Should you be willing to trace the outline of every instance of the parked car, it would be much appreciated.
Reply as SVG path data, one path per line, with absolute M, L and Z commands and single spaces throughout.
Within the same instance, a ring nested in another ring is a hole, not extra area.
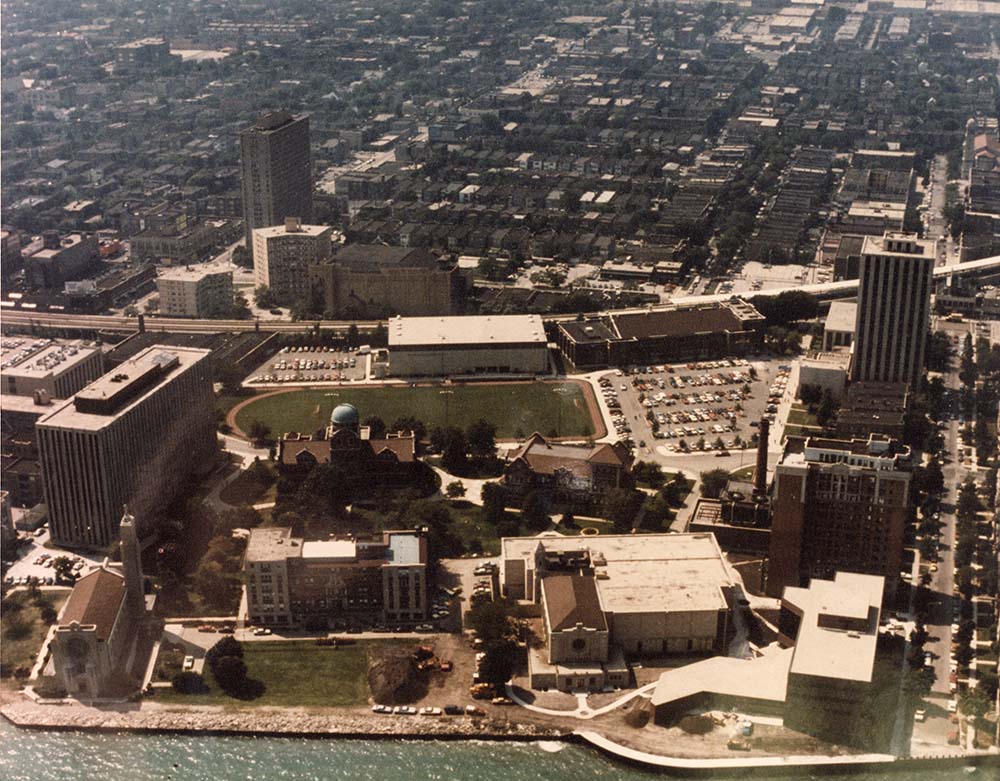
M 272 635 L 272 630 L 262 627 L 254 630 L 253 633 L 254 636 L 268 636 Z
M 193 669 L 195 660 L 192 655 L 185 656 L 183 661 L 182 668 L 185 672 Z
M 377 704 L 372 706 L 372 712 L 382 714 L 391 714 L 393 710 L 392 706 Z

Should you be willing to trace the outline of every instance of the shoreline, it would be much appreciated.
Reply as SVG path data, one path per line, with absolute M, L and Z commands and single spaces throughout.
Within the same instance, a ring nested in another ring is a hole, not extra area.
M 566 731 L 524 723 L 485 718 L 455 717 L 446 721 L 414 716 L 378 723 L 358 712 L 331 714 L 277 708 L 257 711 L 226 711 L 209 705 L 202 709 L 164 707 L 145 711 L 133 703 L 106 709 L 77 705 L 44 705 L 25 701 L 6 703 L 0 710 L 0 715 L 15 728 L 43 732 L 83 732 L 115 734 L 307 739 L 311 740 L 330 739 L 396 741 L 485 741 L 523 743 L 553 741 L 590 748 L 612 761 L 666 775 L 727 777 L 753 775 L 757 773 L 798 775 L 818 769 L 845 775 L 875 771 L 897 774 L 920 768 L 954 768 L 970 766 L 1000 767 L 1000 754 L 958 754 L 899 759 L 888 755 L 866 755 L 829 757 L 801 755 L 791 756 L 673 757 L 632 750 L 597 733 L 582 730 Z

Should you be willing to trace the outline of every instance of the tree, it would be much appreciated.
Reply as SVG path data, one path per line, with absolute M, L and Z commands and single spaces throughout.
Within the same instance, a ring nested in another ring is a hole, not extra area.
M 267 285 L 259 285 L 254 292 L 254 298 L 256 306 L 265 309 L 270 309 L 276 305 L 273 295 L 270 289 Z
M 602 505 L 602 514 L 613 522 L 617 531 L 629 531 L 635 518 L 644 501 L 644 495 L 640 492 L 617 488 L 607 490 L 603 498 Z
M 467 450 L 467 443 L 465 435 L 459 428 L 447 428 L 445 432 L 445 438 L 443 443 L 441 465 L 447 471 L 454 474 L 459 474 L 465 471 L 468 465 Z
M 963 715 L 977 719 L 981 718 L 991 707 L 991 703 L 987 698 L 983 692 L 977 687 L 968 690 L 961 698 L 959 702 L 959 709 Z
M 483 504 L 483 512 L 487 521 L 495 524 L 503 519 L 508 499 L 508 493 L 506 488 L 501 484 L 494 482 L 488 482 L 483 484 L 481 491 L 481 497 Z
M 425 424 L 414 416 L 405 416 L 396 419 L 392 423 L 390 429 L 395 432 L 400 431 L 412 431 L 417 441 L 426 438 L 427 432 Z
M 66 556 L 59 556 L 54 560 L 53 567 L 56 578 L 60 580 L 69 580 L 73 579 L 73 569 L 74 563 L 72 559 Z
M 352 323 L 348 328 L 347 335 L 347 345 L 352 348 L 358 346 L 360 342 L 359 330 L 356 324 Z
M 653 488 L 658 488 L 663 485 L 666 479 L 661 466 L 655 462 L 637 461 L 633 467 L 633 476 L 636 482 L 649 486 Z
M 547 528 L 551 521 L 544 496 L 538 491 L 530 491 L 525 498 L 522 509 L 522 518 L 526 526 L 533 531 L 541 531 Z
M 721 469 L 714 469 L 701 473 L 700 478 L 701 486 L 700 490 L 703 497 L 717 499 L 719 499 L 729 480 L 729 474 L 727 470 Z
M 944 332 L 932 331 L 927 335 L 925 358 L 926 368 L 930 371 L 941 373 L 945 373 L 950 370 L 951 362 L 954 354 L 949 337 Z
M 466 615 L 466 624 L 474 630 L 479 638 L 483 640 L 484 644 L 499 641 L 510 633 L 510 624 L 506 606 L 501 602 L 483 601 L 475 604 Z
M 370 428 L 370 439 L 384 439 L 386 432 L 386 426 L 384 422 L 380 417 L 373 415 L 366 417 L 361 424 Z
M 816 416 L 817 423 L 825 429 L 832 421 L 837 411 L 837 406 L 828 387 L 823 392 L 819 403 L 817 407 Z
M 776 296 L 758 295 L 749 300 L 766 319 L 768 325 L 787 325 L 797 321 L 814 319 L 818 315 L 819 309 L 819 303 L 815 296 L 803 291 L 782 291 Z
M 265 444 L 270 437 L 271 433 L 270 427 L 262 421 L 254 419 L 249 426 L 248 434 L 254 445 L 259 447 Z
M 519 654 L 517 643 L 512 640 L 504 639 L 485 644 L 485 656 L 480 663 L 479 672 L 481 680 L 495 686 L 501 686 L 512 678 Z
M 46 626 L 50 626 L 55 623 L 58 617 L 58 614 L 54 607 L 50 604 L 46 604 L 41 607 L 39 615 L 41 620 Z
M 466 489 L 464 483 L 461 481 L 454 481 L 449 483 L 446 487 L 445 493 L 449 498 L 454 499 L 464 497 L 466 493 Z
M 469 452 L 475 458 L 482 460 L 494 457 L 496 450 L 496 443 L 495 439 L 497 426 L 481 418 L 469 425 L 465 435 Z
M 246 665 L 241 657 L 233 656 L 223 656 L 216 659 L 212 667 L 212 671 L 217 683 L 227 694 L 234 695 L 242 690 L 247 679 L 247 670 Z
M 243 267 L 251 267 L 253 263 L 252 255 L 246 247 L 240 244 L 239 246 L 235 247 L 232 253 L 232 261 L 235 265 Z

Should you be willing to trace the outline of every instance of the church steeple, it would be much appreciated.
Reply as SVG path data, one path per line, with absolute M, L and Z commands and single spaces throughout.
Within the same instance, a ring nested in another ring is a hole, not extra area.
M 139 545 L 135 519 L 129 512 L 126 505 L 120 525 L 120 548 L 122 567 L 125 580 L 126 600 L 130 612 L 136 616 L 141 615 L 145 608 L 143 581 L 140 558 L 141 554 Z

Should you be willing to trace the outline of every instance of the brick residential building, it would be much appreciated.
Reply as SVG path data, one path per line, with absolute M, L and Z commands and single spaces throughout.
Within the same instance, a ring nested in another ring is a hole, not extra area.
M 776 466 L 772 490 L 773 519 L 770 540 L 766 592 L 779 598 L 786 587 L 798 587 L 813 578 L 830 578 L 837 570 L 885 576 L 887 593 L 893 593 L 899 578 L 911 475 L 909 448 L 885 437 L 873 435 L 866 439 L 841 440 L 816 437 L 789 439 L 781 462 Z

